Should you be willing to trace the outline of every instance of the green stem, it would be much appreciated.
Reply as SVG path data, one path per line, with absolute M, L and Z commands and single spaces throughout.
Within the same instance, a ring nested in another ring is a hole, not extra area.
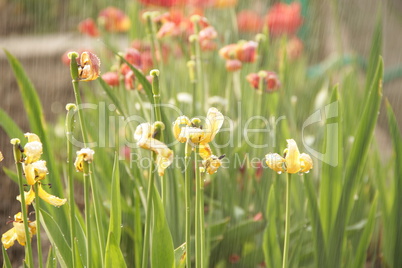
M 186 266 L 187 268 L 191 268 L 191 208 L 191 182 L 190 169 L 188 165 L 190 161 L 191 150 L 191 146 L 187 141 L 185 149 L 185 203 L 186 209 L 185 213 L 186 225 L 185 229 L 186 251 Z
M 14 157 L 17 171 L 19 188 L 20 189 L 21 205 L 21 210 L 23 218 L 24 228 L 26 240 L 26 244 L 25 246 L 26 250 L 28 253 L 28 263 L 30 268 L 34 267 L 32 250 L 31 241 L 30 237 L 28 223 L 29 225 L 27 214 L 27 207 L 25 203 L 25 193 L 24 188 L 22 166 L 21 159 L 20 142 L 18 139 L 12 139 L 11 142 L 14 146 Z
M 193 60 L 191 60 L 187 62 L 188 71 L 189 75 L 189 79 L 192 86 L 193 99 L 192 102 L 192 114 L 195 115 L 197 114 L 197 105 L 196 101 L 197 91 L 197 84 L 195 72 L 195 61 Z
M 40 219 L 40 198 L 38 194 L 38 187 L 39 187 L 38 183 L 35 183 L 34 187 L 35 193 L 35 212 L 36 216 L 37 232 L 36 234 L 37 238 L 37 245 L 38 259 L 39 267 L 42 268 L 43 266 L 43 260 L 41 244 Z
M 290 198 L 291 180 L 291 176 L 289 173 L 285 173 L 287 174 L 286 195 L 286 209 L 285 214 L 286 212 L 285 227 L 285 235 L 284 242 L 283 257 L 282 268 L 287 268 L 288 266 L 288 256 L 289 246 L 290 226 Z
M 205 233 L 204 214 L 204 187 L 205 171 L 201 174 L 200 179 L 200 203 L 199 207 L 200 211 L 199 210 L 200 216 L 200 229 L 201 251 L 201 266 L 202 268 L 206 267 L 205 264 L 205 238 Z
M 92 255 L 92 238 L 91 231 L 90 210 L 90 192 L 89 165 L 85 160 L 84 162 L 83 168 L 84 184 L 84 194 L 85 210 L 86 232 L 86 239 L 87 261 L 87 267 L 92 267 L 92 263 L 91 261 L 93 256 Z
M 203 215 L 203 211 L 202 202 L 203 200 L 201 196 L 203 192 L 201 182 L 201 178 L 198 163 L 198 156 L 199 150 L 200 149 L 196 148 L 195 155 L 195 170 L 196 178 L 195 176 L 196 184 L 196 198 L 195 221 L 195 225 L 196 231 L 195 229 L 196 235 L 195 233 L 196 247 L 196 267 L 199 268 L 203 268 L 203 255 L 204 251 L 202 250 L 203 246 L 202 230 L 201 229 L 203 225 L 202 223 Z
M 80 107 L 82 103 L 79 88 L 78 70 L 78 66 L 75 58 L 79 55 L 74 52 L 70 54 L 71 58 L 70 63 L 70 70 L 76 103 L 79 119 L 81 130 L 82 135 L 84 143 L 84 147 L 88 147 L 88 137 L 84 118 L 82 110 Z M 98 237 L 99 241 L 98 245 L 101 256 L 101 261 L 103 265 L 104 257 L 103 247 L 104 245 L 102 233 L 100 227 L 100 221 L 99 212 L 97 208 L 98 203 L 96 202 L 96 198 L 94 188 L 94 181 L 91 170 L 87 169 L 90 171 L 86 174 L 89 178 L 89 182 L 92 187 L 93 193 L 92 197 L 94 204 L 95 221 L 96 221 Z M 89 191 L 88 194 L 89 197 Z
M 142 264 L 142 268 L 148 268 L 149 251 L 150 241 L 151 219 L 153 194 L 154 184 L 154 161 L 151 161 L 151 164 L 149 172 L 148 188 L 147 193 L 147 198 L 146 219 L 145 226 L 144 243 L 143 247 Z M 152 151 L 152 159 L 155 159 L 156 154 Z
M 74 189 L 73 166 L 73 154 L 72 150 L 73 150 L 71 141 L 72 139 L 72 127 L 73 115 L 75 112 L 76 107 L 74 104 L 70 104 L 66 106 L 67 111 L 68 109 L 66 120 L 66 125 L 67 147 L 67 161 L 68 165 L 67 169 L 67 173 L 69 192 L 70 219 L 70 237 L 72 256 L 72 260 L 73 268 L 77 267 L 76 266 L 75 251 L 76 251 L 75 246 L 75 242 L 74 242 L 76 234 L 75 223 L 75 208 Z
M 158 53 L 156 45 L 157 44 L 155 36 L 155 33 L 152 20 L 152 16 L 151 12 L 147 12 L 143 15 L 145 16 L 146 24 L 146 33 L 148 34 L 150 41 L 151 44 L 152 58 L 154 65 L 154 66 L 158 66 Z

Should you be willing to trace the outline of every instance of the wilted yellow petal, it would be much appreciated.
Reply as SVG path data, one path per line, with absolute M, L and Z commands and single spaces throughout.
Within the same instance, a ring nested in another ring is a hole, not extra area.
M 209 174 L 213 174 L 217 172 L 218 169 L 222 164 L 221 160 L 216 156 L 215 155 L 211 155 L 208 159 L 203 160 L 203 162 L 202 162 L 206 170 Z
M 15 229 L 16 228 L 12 228 L 6 232 L 2 235 L 2 244 L 4 245 L 5 249 L 7 249 L 14 245 L 15 240 L 17 239 L 17 235 Z
M 308 154 L 302 153 L 300 156 L 301 168 L 300 172 L 304 172 L 305 173 L 309 172 L 309 170 L 313 168 L 313 162 L 311 158 Z
M 180 136 L 182 127 L 191 125 L 191 123 L 188 117 L 184 116 L 179 116 L 173 124 L 173 132 L 176 139 L 177 140 L 182 143 L 186 142 L 187 141 L 186 137 L 184 137 Z
M 81 54 L 80 61 L 80 65 L 78 70 L 79 78 L 80 81 L 89 81 L 94 80 L 98 78 L 100 74 L 100 61 L 98 57 L 94 54 L 89 52 L 84 52 Z
M 282 172 L 286 171 L 283 169 L 283 164 L 285 161 L 285 159 L 278 154 L 276 153 L 270 153 L 265 156 L 266 160 L 266 165 L 267 163 L 268 167 L 272 169 L 276 172 Z
M 35 193 L 32 186 L 31 186 L 30 190 L 28 192 L 24 191 L 25 203 L 27 205 L 31 205 L 31 204 L 35 198 Z M 17 200 L 21 202 L 21 197 L 19 194 L 16 198 Z
M 198 144 L 203 141 L 205 140 L 205 131 L 202 129 L 196 127 L 192 127 L 186 126 L 182 128 L 178 140 L 184 139 L 187 141 L 188 139 L 191 143 L 195 144 Z
M 26 157 L 25 159 L 25 163 L 28 164 L 35 162 L 39 160 L 41 156 L 43 151 L 42 147 L 42 143 L 39 141 L 33 141 L 27 143 L 24 148 L 24 153 Z
M 213 107 L 208 110 L 206 121 L 205 128 L 204 127 L 205 135 L 204 140 L 201 142 L 205 143 L 208 143 L 212 141 L 222 126 L 224 119 L 224 117 L 221 112 L 220 112 L 215 108 Z
M 28 133 L 30 132 L 24 134 L 24 135 L 28 140 L 28 142 L 35 142 L 33 141 L 41 142 L 39 137 L 36 134 L 32 133 Z
M 212 151 L 208 143 L 205 144 L 201 143 L 203 144 L 199 144 L 199 154 L 203 160 L 207 159 L 212 156 Z
M 154 129 L 149 123 L 143 123 L 139 125 L 138 125 L 134 134 L 134 138 L 137 142 L 137 144 L 138 146 L 143 148 L 144 145 L 148 140 L 150 137 L 151 139 Z
M 93 156 L 95 152 L 92 149 L 88 148 L 84 148 L 77 152 L 77 156 L 74 164 L 76 168 L 77 171 L 82 172 L 83 172 L 83 165 L 84 161 L 90 163 L 93 161 Z
M 50 194 L 43 190 L 43 189 L 40 184 L 38 188 L 38 193 L 39 197 L 45 201 L 46 202 L 54 206 L 59 207 L 64 204 L 66 203 L 67 199 L 62 199 L 53 195 Z
M 44 179 L 48 172 L 46 165 L 46 161 L 42 160 L 40 160 L 29 164 L 24 164 L 23 167 L 24 173 L 27 180 L 28 185 L 32 185 L 37 181 Z
M 297 146 L 296 142 L 292 139 L 287 139 L 288 145 L 285 158 L 287 172 L 292 174 L 297 173 L 301 170 L 300 157 L 300 153 Z
M 2 152 L 0 150 L 0 163 L 4 158 Z

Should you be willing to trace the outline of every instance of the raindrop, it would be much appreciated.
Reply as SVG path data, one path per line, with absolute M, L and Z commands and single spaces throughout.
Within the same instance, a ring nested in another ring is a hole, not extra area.
M 301 172 L 297 173 L 300 175 L 298 176 L 302 176 L 305 175 Z
M 278 171 L 277 174 L 279 174 L 279 175 L 283 173 L 280 171 Z
M 123 224 L 119 227 L 123 228 Z
M 307 174 L 311 171 L 309 170 L 304 173 Z

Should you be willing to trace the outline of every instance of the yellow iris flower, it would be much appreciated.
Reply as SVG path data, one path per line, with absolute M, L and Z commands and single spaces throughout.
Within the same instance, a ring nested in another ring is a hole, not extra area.
M 187 116 L 179 116 L 173 124 L 173 133 L 176 139 L 177 140 L 182 143 L 189 141 L 192 146 L 198 146 L 199 150 L 199 155 L 202 157 L 205 170 L 210 174 L 215 173 L 222 163 L 221 161 L 221 157 L 218 157 L 212 154 L 212 151 L 208 143 L 212 141 L 222 126 L 224 120 L 224 116 L 216 108 L 212 107 L 208 111 L 205 123 L 205 126 L 200 126 L 200 119 L 194 117 L 191 121 Z
M 271 153 L 266 155 L 266 162 L 268 166 L 275 171 L 279 173 L 286 172 L 292 174 L 301 172 L 302 173 L 308 173 L 313 167 L 313 162 L 310 156 L 304 153 L 300 154 L 299 150 L 296 143 L 292 138 L 287 140 L 288 145 L 287 149 L 284 150 L 285 158 L 276 153 Z
M 154 134 L 160 129 L 164 127 L 163 122 L 156 122 L 152 125 L 149 123 L 143 123 L 138 126 L 134 134 L 134 138 L 137 142 L 138 146 L 144 149 L 150 150 L 156 153 L 157 157 L 156 160 L 156 164 L 158 168 L 158 172 L 159 176 L 163 176 L 165 170 L 173 161 L 173 155 L 174 157 L 173 151 L 168 148 L 166 144 L 154 138 Z
M 77 152 L 77 156 L 74 164 L 78 172 L 83 172 L 83 167 L 84 161 L 90 163 L 93 161 L 93 156 L 95 152 L 92 149 L 88 148 L 84 148 Z
M 36 181 L 43 180 L 48 173 L 48 170 L 46 166 L 46 161 L 42 160 L 37 161 L 30 164 L 23 164 L 23 168 L 25 176 L 27 180 L 28 185 L 34 185 Z
M 100 61 L 98 57 L 94 54 L 89 52 L 83 52 L 81 55 L 80 60 L 80 64 L 78 70 L 79 81 L 90 81 L 94 80 L 98 78 L 100 74 Z
M 43 152 L 42 145 L 42 144 L 39 138 L 36 134 L 30 133 L 25 133 L 25 137 L 27 137 L 28 141 L 24 147 L 24 153 L 26 157 L 23 163 L 30 164 L 39 160 Z
M 41 199 L 50 204 L 54 206 L 59 207 L 65 204 L 67 200 L 68 199 L 62 199 L 56 196 L 52 195 L 48 193 L 42 188 L 41 183 L 38 183 L 38 195 Z M 27 205 L 31 205 L 31 204 L 35 198 L 35 192 L 33 187 L 32 185 L 30 189 L 28 192 L 24 192 L 25 200 L 25 204 Z M 21 202 L 21 197 L 19 194 L 16 199 Z
M 14 227 L 6 232 L 2 235 L 2 244 L 4 245 L 5 249 L 7 249 L 14 245 L 15 240 L 17 240 L 18 241 L 20 245 L 24 246 L 26 242 L 26 239 L 22 214 L 21 212 L 18 212 L 14 217 L 13 225 Z M 32 236 L 36 234 L 36 221 L 30 222 L 28 223 L 30 238 L 32 238 Z

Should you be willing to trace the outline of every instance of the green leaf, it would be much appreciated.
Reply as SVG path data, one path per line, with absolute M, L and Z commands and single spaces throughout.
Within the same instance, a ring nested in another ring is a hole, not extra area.
M 186 260 L 186 243 L 183 243 L 182 245 L 175 249 L 174 253 L 175 257 L 175 261 L 176 265 L 175 268 L 185 268 Z
M 31 131 L 39 136 L 43 145 L 43 157 L 47 162 L 48 168 L 51 173 L 54 180 L 52 180 L 52 186 L 57 196 L 62 197 L 63 195 L 63 187 L 58 175 L 55 163 L 55 158 L 53 155 L 47 134 L 47 128 L 41 103 L 37 93 L 32 83 L 28 77 L 21 64 L 17 59 L 6 50 L 4 51 L 12 68 L 18 84 L 26 113 L 30 126 Z M 23 142 L 24 138 L 20 140 Z
M 372 234 L 374 229 L 375 221 L 375 216 L 377 208 L 377 195 L 376 195 L 372 203 L 367 222 L 364 230 L 359 242 L 359 244 L 356 251 L 353 267 L 364 267 L 364 263 L 366 259 L 367 251 L 368 248 L 370 243 Z
M 55 253 L 51 245 L 49 248 L 48 255 L 46 263 L 46 268 L 57 268 L 57 264 L 56 257 Z
M 6 268 L 12 268 L 12 266 L 7 253 L 6 250 L 2 244 L 3 263 L 3 266 L 1 267 Z
M 275 185 L 272 185 L 269 192 L 267 204 L 267 209 L 266 213 L 267 217 L 267 225 L 264 232 L 263 239 L 263 249 L 264 253 L 265 261 L 268 267 L 282 267 L 282 255 L 280 247 L 280 243 L 278 239 L 279 234 L 282 233 L 278 229 L 276 223 L 276 215 L 278 215 L 275 194 Z
M 122 220 L 121 211 L 121 202 L 120 183 L 119 158 L 117 151 L 115 154 L 113 170 L 111 190 L 111 200 L 110 221 L 108 234 L 113 233 L 117 244 L 120 244 L 121 232 L 121 224 Z
M 402 174 L 402 137 L 398 127 L 398 124 L 394 113 L 390 103 L 386 99 L 386 106 L 389 126 L 394 149 L 395 153 L 395 172 L 394 176 L 395 180 L 393 190 L 394 188 L 394 198 L 390 217 L 386 226 L 390 226 L 387 224 L 394 224 L 393 230 L 387 230 L 384 232 L 390 232 L 394 233 L 390 236 L 394 239 L 393 244 L 393 267 L 402 267 L 402 257 L 400 253 L 402 250 L 402 220 L 400 216 L 402 213 L 402 180 L 401 182 Z
M 24 135 L 22 131 L 19 127 L 14 121 L 4 110 L 0 108 L 0 116 L 1 120 L 0 121 L 0 125 L 10 139 L 15 138 L 17 138 L 21 140 L 19 141 L 24 141 L 25 139 Z
M 62 267 L 72 267 L 71 249 L 66 239 L 67 235 L 62 235 L 63 233 L 58 223 L 59 219 L 56 219 L 46 211 L 41 208 L 41 214 L 40 212 L 41 220 L 41 224 L 45 230 L 50 241 L 55 249 L 57 257 Z
M 365 103 L 365 106 L 357 128 L 354 141 L 348 159 L 344 175 L 344 184 L 343 189 L 334 224 L 331 233 L 328 245 L 330 247 L 327 252 L 331 252 L 329 262 L 335 267 L 339 267 L 342 262 L 342 251 L 344 235 L 351 209 L 351 202 L 355 189 L 355 187 L 360 178 L 363 173 L 370 143 L 373 135 L 379 112 L 380 105 L 382 97 L 382 89 L 383 63 L 382 58 L 380 58 L 376 73 L 372 80 L 369 95 Z
M 153 205 L 154 209 L 153 214 L 152 243 L 151 257 L 151 261 L 152 267 L 175 267 L 175 260 L 173 243 L 172 238 L 167 221 L 165 215 L 164 209 L 159 195 L 157 190 L 154 185 L 153 198 Z
M 342 107 L 337 84 L 333 89 L 329 105 L 325 112 L 327 117 L 326 121 L 323 152 L 325 152 L 324 157 L 322 160 L 322 173 L 320 183 L 320 192 L 319 215 L 321 215 L 322 226 L 323 232 L 327 240 L 332 225 L 336 215 L 336 211 L 341 194 L 342 188 L 343 153 L 342 113 Z M 314 200 L 310 199 L 309 202 L 317 202 Z M 312 220 L 316 221 L 318 219 L 314 218 Z M 314 213 L 318 213 L 315 210 Z
M 8 168 L 4 167 L 3 166 L 3 170 L 8 177 L 13 181 L 18 184 L 18 176 L 15 172 Z
M 122 253 L 118 243 L 117 242 L 113 232 L 110 232 L 108 238 L 107 247 L 106 245 L 105 262 L 105 267 L 107 268 L 116 267 L 120 267 L 122 268 L 127 267 Z

